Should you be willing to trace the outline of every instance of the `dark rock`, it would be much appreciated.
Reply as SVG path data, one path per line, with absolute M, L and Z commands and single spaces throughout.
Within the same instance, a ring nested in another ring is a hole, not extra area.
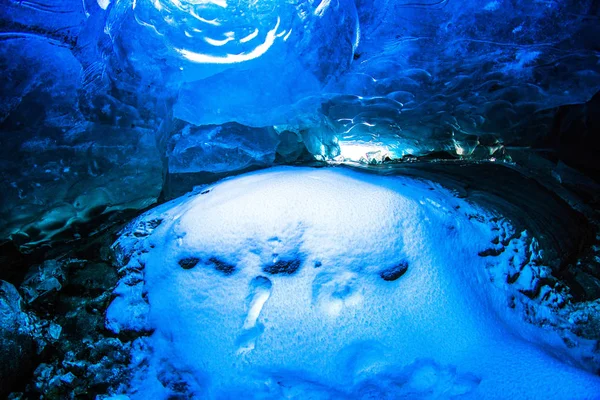
M 62 265 L 55 260 L 48 260 L 41 265 L 31 268 L 21 286 L 21 289 L 24 295 L 24 300 L 29 304 L 49 301 L 49 299 L 55 297 L 58 292 L 62 289 L 62 285 L 65 280 L 65 274 L 63 270 Z
M 390 268 L 385 269 L 380 272 L 380 276 L 383 280 L 388 281 L 394 281 L 398 279 L 405 274 L 408 268 L 408 263 L 405 261 L 403 261 L 398 264 Z
M 73 384 L 76 378 L 76 376 L 71 372 L 67 372 L 67 373 L 61 376 L 60 378 L 61 382 L 70 386 Z
M 26 398 L 42 398 L 61 399 L 90 398 L 106 394 L 120 385 L 127 376 L 126 367 L 129 362 L 130 344 L 109 335 L 104 326 L 104 313 L 111 299 L 111 290 L 115 285 L 118 278 L 116 270 L 106 263 L 70 259 L 62 262 L 47 262 L 48 265 L 59 265 L 65 279 L 61 283 L 63 289 L 52 294 L 53 306 L 47 320 L 37 318 L 32 315 L 27 315 L 35 349 L 40 353 L 39 360 L 43 361 L 33 373 L 33 379 L 26 375 L 15 389 L 25 389 Z M 36 311 L 40 313 L 41 307 L 35 307 Z M 44 295 L 44 299 L 49 299 L 48 295 Z
M 162 219 L 152 219 L 154 220 L 147 221 L 143 221 L 138 225 L 133 233 L 134 236 L 139 238 L 141 237 L 145 237 L 152 233 L 162 222 Z
M 33 384 L 28 386 L 28 391 L 39 394 L 45 398 L 78 398 L 77 395 L 82 395 L 86 398 L 92 398 L 96 395 L 104 394 L 121 383 L 127 375 L 126 367 L 129 362 L 129 344 L 124 344 L 116 338 L 104 338 L 96 341 L 86 339 L 79 343 L 65 341 L 64 348 L 81 346 L 77 352 L 70 350 L 65 353 L 63 361 L 54 360 L 50 362 L 40 364 L 34 373 Z
M 520 272 L 516 272 L 515 274 L 511 275 L 507 275 L 507 277 L 506 282 L 509 284 L 513 284 L 517 281 L 520 276 Z
M 198 264 L 199 260 L 198 258 L 194 257 L 189 257 L 181 259 L 178 263 L 184 269 L 190 269 L 194 267 Z
M 579 336 L 587 339 L 599 341 L 600 339 L 600 300 L 594 300 L 596 301 L 582 302 L 574 304 L 572 313 L 571 313 L 570 318 L 574 321 L 575 325 L 573 332 Z M 600 347 L 600 342 L 597 343 Z
M 494 248 L 490 248 L 485 250 L 478 253 L 479 256 L 483 257 L 494 256 L 498 256 L 503 253 L 505 249 L 503 247 L 498 249 Z
M 301 262 L 299 259 L 295 259 L 291 260 L 280 260 L 271 265 L 266 265 L 268 266 L 263 267 L 263 271 L 267 273 L 275 275 L 280 274 L 292 275 L 300 268 Z

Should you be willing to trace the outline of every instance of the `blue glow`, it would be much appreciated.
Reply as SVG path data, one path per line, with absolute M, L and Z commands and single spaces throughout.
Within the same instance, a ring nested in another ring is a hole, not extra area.
M 5 0 L 0 6 L 0 258 L 18 272 L 10 286 L 0 279 L 0 329 L 6 320 L 14 332 L 32 336 L 64 317 L 47 313 L 45 325 L 21 316 L 20 282 L 30 264 L 49 257 L 60 259 L 111 257 L 115 251 L 114 280 L 81 310 L 105 319 L 89 329 L 96 334 L 104 321 L 113 341 L 127 347 L 129 374 L 110 382 L 110 391 L 136 398 L 336 398 L 598 398 L 600 361 L 597 328 L 600 324 L 600 251 L 597 220 L 600 167 L 600 5 L 593 0 Z M 84 380 L 59 360 L 72 354 L 59 346 L 45 352 L 30 345 L 32 362 L 55 356 L 52 375 L 42 368 L 33 376 L 71 388 Z M 553 212 L 515 223 L 501 208 L 521 194 L 511 212 L 527 215 L 546 201 L 528 197 L 534 187 L 563 206 L 566 222 Z M 523 173 L 532 188 L 515 188 L 514 174 Z M 132 218 L 113 248 L 105 242 Z M 85 291 L 80 283 L 61 293 Z M 22 380 L 35 372 L 16 372 Z M 23 313 L 40 311 L 24 304 Z M 486 190 L 475 189 L 478 178 Z

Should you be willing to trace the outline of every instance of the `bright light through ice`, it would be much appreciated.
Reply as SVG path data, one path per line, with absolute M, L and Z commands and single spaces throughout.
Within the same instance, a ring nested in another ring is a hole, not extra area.
M 330 0 L 322 0 L 320 4 L 317 7 L 314 12 L 315 15 L 321 17 L 323 16 L 326 10 L 329 6 L 330 4 Z
M 227 8 L 227 4 L 226 0 L 208 0 L 207 2 L 210 4 L 214 4 L 223 8 Z
M 255 59 L 265 54 L 271 47 L 274 43 L 280 23 L 280 18 L 278 18 L 275 27 L 266 34 L 265 41 L 250 52 L 237 54 L 227 54 L 224 56 L 215 56 L 193 52 L 183 49 L 176 49 L 183 57 L 195 63 L 208 64 L 228 64 L 239 63 Z
M 259 30 L 257 29 L 255 29 L 254 32 L 245 37 L 241 39 L 240 38 L 240 43 L 245 43 L 253 39 L 258 36 Z
M 190 1 L 188 0 L 183 2 L 187 2 L 191 4 L 200 4 L 198 5 L 206 4 L 211 4 L 216 5 L 223 8 L 227 8 L 227 1 L 225 0 L 194 0 Z
M 184 1 L 176 0 L 169 0 L 166 2 L 172 4 L 180 10 L 184 8 L 188 5 L 194 6 L 195 5 L 215 5 L 222 8 L 228 8 L 227 0 L 182 0 Z M 163 5 L 161 4 L 161 0 L 151 0 L 156 10 L 163 10 Z M 98 0 L 99 5 L 101 1 L 103 2 L 110 3 L 110 0 Z M 137 1 L 135 0 L 133 2 L 133 7 L 135 10 Z
M 339 142 L 340 151 L 340 155 L 344 160 L 359 161 L 362 159 L 370 161 L 376 153 L 379 153 L 377 157 L 382 159 L 389 154 L 389 150 L 386 146 L 360 144 L 352 142 Z
M 205 37 L 204 40 L 211 45 L 219 47 L 224 45 L 231 41 L 235 40 L 233 36 L 232 38 L 231 36 L 221 40 L 216 40 L 211 38 Z
M 110 4 L 110 0 L 97 0 L 98 5 L 104 10 L 106 10 L 107 9 L 109 4 Z

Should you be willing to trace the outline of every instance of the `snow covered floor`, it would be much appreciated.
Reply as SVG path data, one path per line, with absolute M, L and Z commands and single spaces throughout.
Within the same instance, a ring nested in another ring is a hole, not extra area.
M 123 276 L 107 313 L 107 326 L 115 332 L 132 331 L 147 335 L 135 341 L 132 365 L 133 379 L 126 393 L 133 399 L 166 398 L 170 396 L 218 399 L 378 399 L 417 398 L 520 399 L 600 399 L 600 378 L 584 370 L 579 350 L 568 349 L 556 333 L 524 322 L 523 310 L 529 299 L 519 293 L 509 295 L 493 268 L 512 263 L 516 254 L 530 253 L 526 240 L 512 240 L 507 251 L 488 256 L 506 222 L 458 198 L 437 184 L 400 177 L 383 177 L 337 168 L 320 169 L 281 167 L 237 177 L 157 207 L 131 223 L 115 245 Z

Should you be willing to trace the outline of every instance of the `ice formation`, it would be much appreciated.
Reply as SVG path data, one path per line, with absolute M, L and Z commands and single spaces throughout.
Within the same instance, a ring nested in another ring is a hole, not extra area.
M 397 398 L 544 399 L 598 399 L 600 391 L 600 378 L 592 374 L 592 344 L 582 339 L 568 347 L 557 331 L 525 322 L 526 311 L 553 321 L 563 294 L 556 288 L 546 287 L 544 294 L 535 300 L 525 292 L 539 285 L 545 273 L 535 256 L 539 251 L 526 233 L 516 236 L 509 222 L 457 197 L 436 183 L 404 177 L 385 177 L 339 168 L 320 169 L 280 167 L 225 180 L 157 207 L 131 222 L 114 245 L 122 276 L 106 316 L 106 326 L 115 333 L 143 335 L 132 343 L 131 379 L 123 394 L 133 399 L 164 398 L 175 396 L 222 399 L 231 398 L 393 399 Z M 513 291 L 504 282 L 516 283 Z

